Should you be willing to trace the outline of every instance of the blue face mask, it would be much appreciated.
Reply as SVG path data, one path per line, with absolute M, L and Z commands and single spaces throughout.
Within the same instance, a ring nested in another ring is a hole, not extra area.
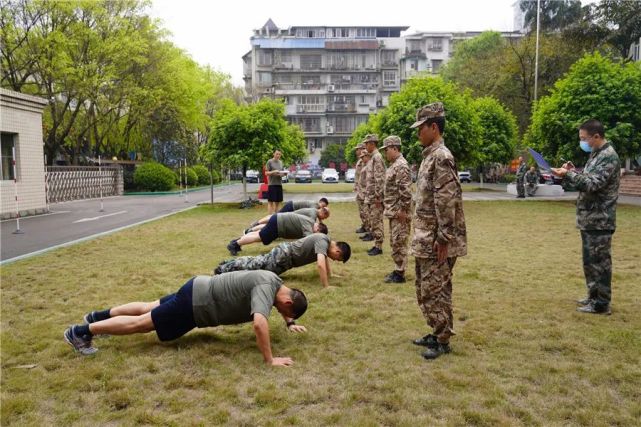
M 588 153 L 592 152 L 592 148 L 588 143 L 586 140 L 580 140 L 580 147 L 583 151 Z

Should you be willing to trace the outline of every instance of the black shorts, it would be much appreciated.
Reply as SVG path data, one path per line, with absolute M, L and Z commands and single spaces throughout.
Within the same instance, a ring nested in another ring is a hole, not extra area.
M 160 305 L 151 310 L 151 315 L 155 330 L 160 341 L 169 341 L 180 337 L 196 327 L 193 312 L 192 300 L 193 292 L 193 277 L 179 289 L 177 293 L 168 295 L 160 299 Z
M 268 245 L 269 244 L 278 238 L 277 214 L 273 214 L 270 218 L 265 226 L 259 232 L 259 236 L 261 240 L 264 245 Z
M 283 192 L 282 185 L 268 185 L 268 193 L 267 198 L 269 202 L 282 202 L 283 200 Z
M 293 206 L 293 201 L 287 201 L 283 206 L 278 212 L 279 213 L 283 213 L 292 212 L 294 211 Z

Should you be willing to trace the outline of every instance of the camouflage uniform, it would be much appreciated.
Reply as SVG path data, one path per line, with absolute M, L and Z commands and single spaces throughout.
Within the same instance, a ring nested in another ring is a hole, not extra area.
M 361 159 L 359 160 L 361 163 L 361 170 L 358 179 L 357 195 L 356 196 L 357 202 L 360 201 L 359 208 L 359 212 L 364 229 L 370 232 L 369 218 L 366 212 L 365 195 L 365 191 L 367 183 L 368 175 L 368 170 L 367 165 L 369 164 L 369 160 L 365 161 L 364 158 L 366 155 L 369 159 L 369 154 L 361 154 Z
M 368 220 L 369 229 L 375 241 L 375 248 L 382 249 L 384 240 L 383 203 L 383 197 L 385 174 L 385 167 L 383 159 L 378 150 L 375 150 L 369 154 L 371 157 L 365 168 L 367 171 L 367 176 L 365 192 L 365 203 Z M 378 137 L 375 135 L 368 135 L 363 142 L 368 141 L 373 141 L 378 143 Z
M 361 193 L 360 187 L 360 178 L 362 170 L 364 166 L 363 160 L 359 158 L 355 166 L 355 179 L 354 190 L 356 193 L 356 200 L 358 208 L 361 221 L 361 225 L 365 228 L 366 221 L 365 214 L 365 210 L 363 201 L 363 197 Z M 365 149 L 364 144 L 360 143 L 356 146 L 356 150 Z
M 265 254 L 257 256 L 245 256 L 232 259 L 221 262 L 215 272 L 217 274 L 225 273 L 233 271 L 248 270 L 267 270 L 275 273 L 279 275 L 292 268 L 291 243 L 282 243 L 275 247 L 269 252 Z
M 524 177 L 527 170 L 527 166 L 526 166 L 525 162 L 521 162 L 518 167 L 516 174 L 516 181 L 517 195 L 520 197 L 525 197 Z
M 569 171 L 563 179 L 563 188 L 570 190 L 578 190 L 576 223 L 581 232 L 582 244 L 583 266 L 588 293 L 588 298 L 593 301 L 596 309 L 603 309 L 608 307 L 611 300 L 611 277 L 612 273 L 611 254 L 611 246 L 612 236 L 616 228 L 616 208 L 620 178 L 620 159 L 611 144 L 607 143 L 600 148 L 593 150 L 582 172 Z
M 539 180 L 539 175 L 537 171 L 533 172 L 532 171 L 528 171 L 525 175 L 526 188 L 527 196 L 533 197 L 535 194 L 537 189 L 537 185 Z
M 395 264 L 395 269 L 399 274 L 404 275 L 407 263 L 408 249 L 408 242 L 411 224 L 411 206 L 412 200 L 411 187 L 412 181 L 409 166 L 405 158 L 400 154 L 389 167 L 386 171 L 384 191 L 384 217 L 389 218 L 390 232 L 390 244 L 392 252 L 392 258 Z M 397 146 L 400 151 L 401 143 L 400 139 L 396 136 L 389 136 L 384 141 L 384 148 L 391 146 Z M 407 218 L 403 221 L 396 218 L 398 212 L 404 212 Z
M 467 255 L 466 229 L 462 203 L 462 192 L 454 159 L 441 138 L 422 150 L 423 159 L 417 177 L 417 188 L 415 201 L 414 226 L 414 233 L 411 245 L 411 252 L 416 258 L 416 293 L 419 307 L 440 344 L 449 342 L 449 338 L 454 334 L 451 296 L 452 292 L 452 271 L 458 257 Z M 425 106 L 417 112 L 417 121 L 412 127 L 420 125 L 427 119 L 433 117 L 444 117 L 443 105 L 439 102 Z M 435 241 L 448 245 L 447 261 L 439 264 L 434 246 Z

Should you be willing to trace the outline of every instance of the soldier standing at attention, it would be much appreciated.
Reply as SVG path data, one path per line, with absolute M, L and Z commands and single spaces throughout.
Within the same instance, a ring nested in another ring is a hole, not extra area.
M 384 216 L 389 219 L 390 229 L 390 244 L 392 252 L 392 258 L 395 264 L 395 270 L 384 278 L 385 283 L 404 283 L 408 252 L 408 242 L 411 224 L 410 212 L 412 200 L 411 187 L 412 181 L 409 166 L 401 151 L 401 139 L 396 136 L 388 136 L 383 142 L 382 148 L 390 165 L 386 171 L 384 191 Z
M 367 166 L 371 157 L 369 153 L 364 149 L 361 150 L 360 158 L 362 166 L 358 182 L 358 190 L 356 198 L 361 200 L 360 209 L 360 213 L 365 234 L 359 238 L 364 241 L 370 241 L 374 240 L 370 231 L 369 219 L 367 214 L 365 202 L 365 191 L 367 184 L 368 174 L 368 170 Z
M 287 173 L 283 171 L 283 164 L 281 160 L 281 152 L 277 150 L 273 153 L 273 158 L 269 159 L 266 164 L 266 174 L 268 177 L 268 213 L 272 214 L 277 212 L 279 208 L 279 203 L 283 201 L 282 176 Z
M 364 164 L 363 160 L 360 158 L 362 153 L 365 149 L 365 145 L 362 143 L 358 143 L 355 148 L 355 153 L 357 160 L 355 167 L 355 177 L 354 192 L 356 192 L 356 200 L 361 220 L 361 225 L 356 231 L 356 233 L 364 233 L 368 231 L 365 228 L 364 208 L 363 203 L 363 198 L 358 194 L 360 193 L 359 186 L 359 180 Z
M 462 203 L 462 193 L 454 157 L 444 143 L 442 136 L 445 126 L 445 113 L 441 101 L 426 105 L 417 111 L 416 121 L 410 128 L 418 128 L 418 137 L 423 148 L 423 159 L 418 172 L 414 219 L 414 233 L 411 245 L 411 250 L 416 259 L 416 293 L 419 306 L 433 332 L 413 341 L 414 344 L 427 347 L 422 354 L 425 359 L 433 359 L 450 352 L 449 339 L 455 333 L 453 329 L 452 294 L 452 271 L 457 258 L 467 254 L 466 229 Z
M 524 176 L 527 170 L 527 165 L 526 165 L 522 156 L 519 156 L 518 161 L 519 159 L 519 165 L 516 174 L 516 178 L 517 198 L 525 198 Z
M 366 253 L 371 256 L 375 256 L 383 253 L 382 248 L 384 240 L 384 228 L 383 213 L 384 209 L 383 202 L 383 197 L 385 174 L 385 167 L 383 159 L 377 148 L 378 140 L 378 136 L 374 134 L 368 134 L 363 141 L 367 151 L 370 155 L 370 160 L 367 166 L 367 183 L 365 191 L 365 202 L 368 219 L 369 230 L 375 243 L 373 247 Z
M 573 189 L 578 190 L 576 223 L 581 232 L 582 245 L 583 267 L 588 293 L 587 297 L 576 302 L 581 306 L 576 311 L 594 314 L 610 314 L 612 264 L 611 259 L 611 248 L 612 236 L 616 228 L 616 209 L 620 179 L 620 161 L 615 149 L 604 139 L 605 131 L 602 123 L 596 120 L 588 120 L 579 127 L 580 146 L 583 151 L 591 153 L 582 173 L 575 172 L 573 163 L 567 162 L 560 168 L 552 168 L 553 174 L 564 178 L 562 184 L 565 190 Z

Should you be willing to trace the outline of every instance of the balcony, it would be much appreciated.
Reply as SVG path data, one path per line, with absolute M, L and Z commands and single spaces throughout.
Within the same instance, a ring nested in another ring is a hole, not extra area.
M 356 113 L 357 111 L 356 104 L 354 103 L 331 103 L 327 105 L 327 112 L 336 113 Z
M 443 50 L 443 49 L 442 45 L 432 45 L 428 46 L 428 51 L 431 52 L 442 52 Z
M 296 112 L 299 113 L 321 113 L 325 111 L 325 104 L 300 104 L 296 106 Z

